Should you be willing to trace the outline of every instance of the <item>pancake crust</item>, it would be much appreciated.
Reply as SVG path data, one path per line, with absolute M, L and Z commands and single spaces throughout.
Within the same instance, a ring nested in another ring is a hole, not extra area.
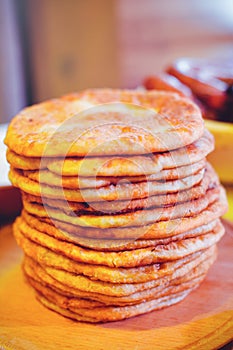
M 73 308 L 78 309 L 82 308 L 85 309 L 92 309 L 96 307 L 103 307 L 102 312 L 105 309 L 109 309 L 109 305 L 111 308 L 111 305 L 105 304 L 94 300 L 75 297 L 67 295 L 61 291 L 59 291 L 40 282 L 38 282 L 33 278 L 27 275 L 27 279 L 30 285 L 31 285 L 41 294 L 48 298 L 47 299 L 51 301 L 55 301 L 59 305 L 72 310 Z M 143 296 L 140 300 L 133 300 L 127 304 L 130 305 L 136 305 L 146 300 L 151 300 L 159 298 L 159 297 L 168 295 L 185 290 L 191 287 L 194 287 L 197 283 L 201 281 L 205 275 L 203 274 L 191 280 L 186 280 L 181 284 L 178 285 L 176 281 L 172 281 L 166 288 L 164 285 L 163 289 L 159 286 L 154 288 L 153 292 L 156 291 L 153 296 L 151 295 L 147 297 L 143 300 Z M 124 303 L 119 303 L 119 305 L 114 305 L 117 301 L 115 297 L 115 303 L 113 299 L 113 306 L 124 306 Z M 142 296 L 144 294 L 141 292 Z
M 150 175 L 144 175 L 121 177 L 99 177 L 67 176 L 61 176 L 48 170 L 24 170 L 23 175 L 34 181 L 46 184 L 52 186 L 74 189 L 85 188 L 99 188 L 117 184 L 125 182 L 136 183 L 148 181 L 165 181 L 181 179 L 190 176 L 199 172 L 205 168 L 206 163 L 205 159 L 193 164 L 174 168 L 175 169 L 166 169 L 154 174 Z
M 224 227 L 214 229 L 211 233 L 198 236 L 199 237 L 188 238 L 179 242 L 172 242 L 165 245 L 158 245 L 155 247 L 144 248 L 120 252 L 103 252 L 82 248 L 71 243 L 65 242 L 43 233 L 31 228 L 21 218 L 17 218 L 13 228 L 16 234 L 18 230 L 29 239 L 36 243 L 76 261 L 91 264 L 100 265 L 104 265 L 112 267 L 130 267 L 143 266 L 160 262 L 164 262 L 168 260 L 175 260 L 196 252 L 200 250 L 206 249 L 218 242 L 224 233 Z
M 137 304 L 138 302 L 153 299 L 156 293 L 157 295 L 162 292 L 168 293 L 165 291 L 166 287 L 163 283 L 159 283 L 156 287 L 145 290 L 138 292 L 125 296 L 110 296 L 102 294 L 96 293 L 91 293 L 74 288 L 64 284 L 58 281 L 45 272 L 45 271 L 40 265 L 36 264 L 31 260 L 27 259 L 26 262 L 24 259 L 23 269 L 26 276 L 31 278 L 35 280 L 44 286 L 48 286 L 59 293 L 60 293 L 69 297 L 82 298 L 86 299 L 100 302 L 106 305 L 120 305 L 118 306 L 133 304 Z M 191 281 L 195 278 L 199 278 L 207 273 L 209 267 L 216 257 L 216 251 L 210 259 L 209 263 L 204 262 L 204 265 L 201 263 L 196 266 L 192 271 L 188 271 L 187 268 L 183 269 L 183 276 L 169 280 L 168 284 L 175 286 Z M 187 272 L 185 275 L 185 271 Z
M 155 174 L 162 170 L 171 169 L 195 163 L 202 160 L 213 150 L 214 144 L 213 136 L 205 129 L 203 136 L 195 142 L 183 148 L 176 149 L 172 151 L 160 153 L 151 154 L 143 156 L 125 157 L 99 157 L 79 159 L 77 158 L 67 158 L 61 160 L 57 159 L 48 163 L 46 158 L 45 160 L 45 164 L 49 170 L 59 175 L 70 176 L 79 174 L 79 176 L 135 176 Z
M 40 265 L 32 259 L 26 256 L 24 259 L 24 268 L 26 273 L 30 275 L 30 271 L 28 271 L 28 266 L 32 270 L 31 275 L 36 271 L 42 279 L 47 275 L 51 276 L 53 280 L 55 280 L 71 289 L 77 290 L 77 293 L 82 292 L 87 293 L 91 300 L 92 295 L 99 295 L 100 300 L 105 300 L 105 297 L 114 302 L 124 299 L 124 297 L 132 299 L 131 295 L 135 296 L 135 294 L 141 293 L 144 297 L 149 298 L 154 297 L 156 289 L 161 291 L 161 288 L 165 288 L 172 284 L 176 285 L 200 276 L 207 272 L 207 271 L 214 261 L 217 256 L 213 255 L 200 262 L 192 261 L 180 267 L 171 274 L 163 277 L 142 283 L 114 283 L 91 279 L 82 275 L 78 275 L 62 270 Z M 133 301 L 136 302 L 137 298 L 133 297 Z
M 10 124 L 5 140 L 6 145 L 14 151 L 22 155 L 33 157 L 41 157 L 46 150 L 46 156 L 57 156 L 64 155 L 73 156 L 84 156 L 91 152 L 92 155 L 135 154 L 166 151 L 182 147 L 195 141 L 203 134 L 204 124 L 199 108 L 189 100 L 173 93 L 155 91 L 151 92 L 123 90 L 109 90 L 90 90 L 48 101 L 26 108 L 15 117 Z M 124 102 L 123 111 L 114 104 L 114 109 L 105 105 L 105 109 L 96 106 L 100 104 Z M 55 130 L 57 135 L 53 137 Z M 105 139 L 103 145 L 103 134 Z M 89 107 L 97 107 L 92 109 Z
M 160 221 L 171 220 L 184 217 L 191 217 L 196 215 L 208 207 L 208 206 L 219 198 L 220 191 L 220 187 L 208 191 L 208 192 L 205 196 L 189 202 L 181 203 L 176 203 L 176 205 L 168 207 L 161 207 L 135 211 L 121 214 L 115 213 L 114 215 L 103 213 L 99 214 L 95 212 L 91 213 L 82 212 L 64 211 L 48 206 L 44 206 L 40 204 L 31 203 L 23 200 L 24 209 L 31 214 L 41 217 L 47 217 L 71 224 L 77 226 L 102 228 L 104 229 L 116 227 L 124 227 L 141 226 L 156 223 L 154 222 Z
M 139 305 L 135 305 L 119 308 L 117 311 L 115 307 L 115 312 L 111 315 L 109 314 L 105 316 L 102 312 L 100 317 L 100 313 L 94 318 L 89 317 L 84 315 L 81 309 L 81 313 L 76 313 L 66 309 L 60 307 L 56 305 L 52 302 L 48 300 L 40 294 L 37 295 L 37 299 L 45 306 L 51 310 L 55 311 L 60 314 L 71 319 L 78 321 L 93 323 L 108 322 L 113 321 L 117 321 L 136 316 L 142 314 L 161 309 L 175 304 L 179 302 L 185 298 L 192 290 L 192 289 L 187 290 L 187 291 L 175 294 L 170 297 L 162 297 L 162 298 L 146 302 Z
M 113 239 L 113 240 L 102 238 L 102 239 L 83 237 L 78 237 L 68 233 L 68 232 L 60 230 L 51 223 L 43 222 L 36 217 L 29 214 L 25 211 L 22 212 L 22 217 L 29 226 L 47 234 L 60 240 L 72 243 L 77 244 L 84 247 L 89 248 L 96 250 L 107 251 L 115 251 L 130 250 L 158 245 L 159 244 L 166 244 L 175 241 L 197 236 L 209 232 L 219 223 L 219 219 L 213 220 L 209 223 L 198 227 L 189 231 L 177 234 L 176 235 L 174 231 L 174 235 L 163 238 L 151 239 L 142 239 L 140 238 L 136 240 L 132 239 L 132 240 Z
M 142 199 L 137 199 L 116 201 L 108 201 L 94 202 L 90 205 L 85 202 L 79 202 L 67 201 L 56 199 L 47 198 L 43 196 L 43 202 L 41 197 L 26 193 L 27 192 L 22 191 L 22 196 L 27 202 L 34 203 L 42 204 L 50 206 L 55 207 L 62 210 L 67 210 L 67 208 L 75 212 L 81 211 L 86 212 L 92 212 L 96 211 L 108 213 L 125 212 L 132 211 L 139 209 L 144 209 L 154 207 L 169 206 L 174 205 L 179 202 L 181 203 L 197 199 L 205 195 L 208 190 L 215 188 L 219 185 L 219 180 L 214 171 L 207 165 L 207 170 L 202 180 L 190 190 L 191 189 L 180 191 L 175 193 L 171 193 L 152 196 L 147 197 Z
M 141 238 L 142 239 L 155 239 L 169 237 L 191 230 L 208 223 L 223 215 L 227 210 L 228 206 L 225 192 L 223 188 L 220 188 L 220 194 L 219 198 L 196 216 L 156 222 L 150 225 L 138 227 L 112 228 L 105 229 L 91 228 L 87 228 L 70 224 L 53 219 L 52 221 L 48 218 L 41 218 L 40 220 L 53 225 L 56 225 L 55 230 L 58 229 L 68 233 L 68 237 L 70 234 L 75 240 L 75 237 L 81 237 L 103 239 L 126 239 L 133 240 Z
M 9 173 L 9 177 L 13 185 L 30 194 L 38 196 L 42 195 L 49 198 L 56 198 L 79 202 L 86 202 L 119 200 L 143 198 L 157 194 L 173 193 L 179 191 L 189 189 L 200 182 L 204 176 L 204 172 L 202 170 L 198 173 L 180 180 L 173 180 L 165 182 L 148 181 L 137 183 L 123 183 L 116 186 L 103 187 L 95 190 L 91 189 L 76 190 L 70 189 L 63 189 L 59 187 L 54 187 L 38 183 L 24 176 L 21 171 L 11 168 Z
M 105 318 L 109 317 L 109 321 L 113 316 L 113 315 L 117 310 L 120 315 L 126 307 L 113 305 L 114 306 L 105 306 L 95 301 L 87 300 L 76 298 L 70 298 L 46 286 L 43 286 L 31 278 L 28 277 L 29 283 L 35 288 L 38 293 L 39 297 L 42 297 L 51 302 L 64 309 L 69 310 L 79 315 L 91 317 L 96 320 L 96 315 L 100 322 L 103 317 L 103 313 Z M 193 279 L 192 281 L 182 283 L 181 285 L 173 285 L 166 288 L 162 291 L 156 293 L 153 298 L 146 301 L 155 300 L 159 301 L 160 299 L 180 293 L 194 288 L 198 286 L 203 279 L 203 275 L 201 277 Z M 139 306 L 142 305 L 142 301 L 138 303 L 129 305 L 135 305 Z
M 41 163 L 41 158 L 31 157 L 25 157 L 8 149 L 7 154 L 7 160 L 13 167 L 24 170 L 35 170 L 48 169 L 52 172 L 60 176 L 82 176 L 98 177 L 102 176 L 106 177 L 123 176 L 135 176 L 156 174 L 163 170 L 174 169 L 184 166 L 189 166 L 203 160 L 214 148 L 214 140 L 212 135 L 205 129 L 203 136 L 193 143 L 188 145 L 184 148 L 176 149 L 172 151 L 141 156 L 128 156 L 120 157 L 116 155 L 116 157 L 107 157 L 63 158 L 49 158 L 43 157 L 43 161 Z
M 45 247 L 39 245 L 26 238 L 20 231 L 15 232 L 15 237 L 20 247 L 24 250 L 25 254 L 36 261 L 41 265 L 49 266 L 64 270 L 72 273 L 79 274 L 95 279 L 113 283 L 137 283 L 146 282 L 154 279 L 161 278 L 167 275 L 171 275 L 175 270 L 192 261 L 196 264 L 213 255 L 215 251 L 215 246 L 209 248 L 205 251 L 194 253 L 178 260 L 159 264 L 155 264 L 134 268 L 114 268 L 106 266 L 80 263 L 55 252 Z M 193 267 L 197 265 L 192 265 Z

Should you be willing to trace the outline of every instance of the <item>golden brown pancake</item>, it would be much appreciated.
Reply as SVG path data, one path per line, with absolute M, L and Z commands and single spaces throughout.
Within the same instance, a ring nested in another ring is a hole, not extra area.
M 213 169 L 207 166 L 207 170 L 201 182 L 190 189 L 181 191 L 174 193 L 163 194 L 159 195 L 151 196 L 141 199 L 136 199 L 121 201 L 105 201 L 88 203 L 84 202 L 74 202 L 48 198 L 43 196 L 43 201 L 41 196 L 35 196 L 22 191 L 22 196 L 27 202 L 47 205 L 58 208 L 62 210 L 71 210 L 75 212 L 81 211 L 86 212 L 94 212 L 96 211 L 108 213 L 112 213 L 133 211 L 139 209 L 144 209 L 153 207 L 170 206 L 175 204 L 189 201 L 197 199 L 201 197 L 205 196 L 208 190 L 215 188 L 219 185 L 219 181 L 217 176 Z
M 8 149 L 7 154 L 8 161 L 13 167 L 24 170 L 37 170 L 48 169 L 59 176 L 80 176 L 101 177 L 106 177 L 125 176 L 125 177 L 153 175 L 159 173 L 163 170 L 176 169 L 177 167 L 178 174 L 182 174 L 180 167 L 185 166 L 191 166 L 196 163 L 201 161 L 214 149 L 214 143 L 213 136 L 205 129 L 203 136 L 192 144 L 188 145 L 184 148 L 177 149 L 170 152 L 157 153 L 141 156 L 92 157 L 78 158 L 71 157 L 67 158 L 48 158 L 44 157 L 43 159 L 34 157 L 25 157 Z
M 91 152 L 92 155 L 133 154 L 139 154 L 172 150 L 190 144 L 202 136 L 204 129 L 204 125 L 199 108 L 189 100 L 173 93 L 155 91 L 151 92 L 123 90 L 105 90 L 90 90 L 48 101 L 26 108 L 16 116 L 10 124 L 5 140 L 6 145 L 12 150 L 22 155 L 32 157 L 41 157 L 44 153 L 48 156 L 85 156 Z
M 212 256 L 206 257 L 206 259 L 198 263 L 192 261 L 176 269 L 172 274 L 164 276 L 164 277 L 141 283 L 113 283 L 89 278 L 85 276 L 79 275 L 62 270 L 38 264 L 36 261 L 26 256 L 24 259 L 24 268 L 27 273 L 27 266 L 42 277 L 48 275 L 63 285 L 81 292 L 88 293 L 91 300 L 92 294 L 98 294 L 101 300 L 112 296 L 112 300 L 118 301 L 118 298 L 129 297 L 140 292 L 146 291 L 144 296 L 151 297 L 155 291 L 155 288 L 159 286 L 164 288 L 168 286 L 172 283 L 176 284 L 187 280 L 185 279 L 191 280 L 205 273 L 212 264 L 216 257 L 214 253 Z
M 154 298 L 155 292 L 158 296 L 159 293 L 164 292 L 167 294 L 166 285 L 162 283 L 162 279 L 160 279 L 157 286 L 153 288 L 148 289 L 125 296 L 112 296 L 96 293 L 92 293 L 80 290 L 76 287 L 76 288 L 71 287 L 60 282 L 55 279 L 48 274 L 46 272 L 39 264 L 36 264 L 33 260 L 25 259 L 23 265 L 23 269 L 26 276 L 36 281 L 44 286 L 48 286 L 59 293 L 60 293 L 69 297 L 82 298 L 86 299 L 100 302 L 106 305 L 117 305 L 121 306 L 124 305 L 135 304 L 139 302 Z M 205 259 L 194 267 L 193 268 L 193 264 L 189 264 L 189 268 L 187 270 L 187 266 L 183 267 L 181 273 L 179 270 L 180 277 L 167 279 L 167 285 L 177 286 L 184 283 L 188 282 L 205 275 L 209 268 L 216 258 L 216 251 L 213 253 L 212 251 L 212 257 Z
M 76 212 L 66 209 L 62 210 L 49 206 L 28 202 L 23 198 L 23 204 L 26 211 L 31 214 L 41 217 L 47 217 L 77 226 L 102 228 L 105 229 L 117 227 L 123 227 L 142 226 L 154 223 L 158 221 L 172 220 L 180 218 L 196 216 L 200 212 L 206 209 L 210 204 L 214 202 L 219 198 L 220 190 L 220 186 L 216 188 L 209 190 L 206 195 L 198 199 L 189 202 L 177 203 L 173 206 L 158 207 L 149 209 L 140 210 L 136 210 L 132 212 L 111 214 L 102 212 L 102 213 L 79 211 L 81 212 Z
M 112 267 L 130 267 L 143 266 L 160 262 L 164 262 L 170 260 L 175 260 L 196 252 L 210 247 L 220 240 L 224 233 L 224 229 L 223 226 L 216 228 L 210 233 L 176 242 L 172 242 L 165 245 L 157 245 L 156 247 L 142 248 L 133 250 L 116 252 L 102 252 L 94 250 L 86 249 L 68 242 L 62 241 L 55 238 L 30 227 L 20 218 L 18 218 L 13 227 L 16 234 L 18 230 L 29 239 L 36 243 L 45 247 L 74 260 L 85 263 L 99 265 L 104 265 Z
M 64 316 L 74 320 L 79 321 L 93 323 L 108 322 L 113 321 L 117 321 L 136 316 L 142 314 L 161 309 L 170 306 L 179 302 L 185 298 L 193 289 L 192 288 L 188 290 L 180 293 L 174 294 L 168 297 L 162 297 L 158 299 L 148 301 L 144 301 L 139 305 L 134 305 L 116 308 L 113 308 L 113 312 L 110 311 L 106 316 L 101 309 L 97 310 L 95 319 L 87 316 L 86 316 L 82 309 L 75 313 L 75 312 L 60 307 L 48 300 L 40 294 L 37 295 L 37 299 L 45 306 L 50 309 Z
M 178 180 L 172 180 L 165 182 L 148 181 L 137 183 L 121 183 L 116 186 L 103 187 L 95 190 L 91 189 L 76 190 L 72 189 L 63 189 L 59 187 L 53 187 L 33 181 L 23 175 L 21 171 L 11 168 L 9 173 L 9 177 L 13 185 L 30 194 L 38 196 L 42 195 L 49 198 L 54 198 L 79 202 L 87 202 L 119 200 L 143 198 L 154 195 L 159 194 L 173 193 L 191 188 L 197 184 L 202 180 L 204 173 L 202 170 L 197 174 Z
M 58 305 L 61 304 L 66 308 L 73 308 L 78 309 L 76 308 L 92 309 L 96 307 L 106 307 L 110 306 L 95 300 L 73 297 L 62 293 L 62 291 L 59 291 L 54 288 L 50 287 L 47 285 L 37 281 L 31 277 L 27 275 L 27 279 L 32 286 L 40 293 L 52 301 L 56 301 Z M 146 300 L 157 299 L 159 297 L 171 294 L 182 291 L 186 289 L 194 286 L 203 279 L 204 273 L 196 277 L 191 280 L 186 280 L 181 284 L 176 285 L 177 281 L 173 281 L 166 287 L 160 288 L 163 286 L 160 286 L 153 288 L 153 292 L 157 292 L 153 296 L 151 292 L 146 294 L 150 295 L 144 299 Z M 139 300 L 133 300 L 130 302 L 128 302 L 128 305 L 135 305 L 141 303 L 143 299 L 143 297 Z M 123 306 L 124 303 L 120 302 L 118 306 Z M 116 305 L 117 303 L 117 296 L 115 300 Z M 147 293 L 141 293 L 142 295 Z M 114 304 L 114 299 L 112 303 Z M 139 294 L 140 292 L 136 293 Z
M 117 312 L 122 316 L 117 317 L 122 317 L 123 312 L 127 306 L 115 306 L 117 305 L 110 306 L 106 306 L 98 302 L 91 300 L 82 299 L 73 297 L 68 297 L 52 289 L 37 282 L 33 278 L 27 277 L 30 284 L 34 287 L 38 294 L 39 301 L 41 297 L 50 302 L 55 306 L 56 304 L 60 308 L 73 312 L 75 314 L 87 317 L 91 317 L 95 320 L 102 321 L 107 320 L 115 320 L 115 317 L 112 315 Z M 147 299 L 147 303 L 150 300 L 156 300 L 158 301 L 167 297 L 176 295 L 184 291 L 190 290 L 197 287 L 202 281 L 204 276 L 199 276 L 201 277 L 195 278 L 191 281 L 184 282 L 179 285 L 171 285 L 156 293 L 153 298 Z M 140 307 L 145 303 L 145 300 L 136 304 L 129 304 L 128 306 L 133 305 Z
M 79 274 L 92 278 L 113 283 L 139 283 L 148 281 L 170 275 L 178 268 L 192 261 L 197 264 L 213 255 L 215 250 L 214 245 L 205 251 L 197 252 L 175 261 L 149 265 L 136 268 L 116 268 L 105 266 L 89 264 L 84 264 L 73 260 L 35 243 L 27 238 L 19 231 L 15 232 L 15 237 L 20 247 L 24 250 L 25 254 L 36 261 L 41 265 L 49 266 L 64 270 L 72 273 Z M 193 267 L 197 265 L 192 265 Z
M 151 175 L 119 177 L 94 177 L 72 176 L 62 176 L 62 178 L 57 174 L 45 169 L 39 170 L 24 170 L 23 175 L 34 181 L 46 184 L 52 186 L 74 189 L 85 188 L 99 188 L 117 184 L 118 183 L 128 182 L 131 183 L 136 183 L 148 181 L 165 181 L 181 179 L 192 175 L 196 174 L 205 168 L 206 162 L 205 158 L 201 161 L 192 164 L 174 168 L 175 169 L 166 169 L 159 172 Z
M 213 168 L 206 161 L 206 157 L 214 148 L 213 136 L 206 130 L 198 107 L 185 98 L 173 93 L 105 89 L 101 90 L 89 90 L 44 102 L 25 109 L 16 116 L 10 124 L 5 141 L 8 147 L 7 158 L 11 166 L 9 176 L 13 184 L 22 191 L 23 211 L 12 227 L 17 244 L 24 250 L 23 271 L 27 281 L 34 289 L 38 300 L 47 307 L 71 319 L 93 323 L 119 320 L 175 304 L 184 298 L 201 283 L 216 258 L 217 244 L 225 232 L 219 218 L 227 209 L 226 195 Z
M 162 295 L 166 295 L 170 292 L 171 293 L 177 290 L 181 290 L 191 283 L 195 283 L 197 279 L 201 279 L 205 276 L 206 272 L 202 273 L 198 273 L 186 275 L 176 279 L 172 280 L 168 286 L 159 285 L 153 288 L 132 294 L 128 296 L 117 297 L 85 292 L 66 286 L 55 280 L 52 277 L 45 273 L 40 273 L 44 270 L 37 269 L 35 273 L 33 269 L 24 263 L 23 269 L 27 279 L 28 279 L 30 284 L 34 282 L 38 283 L 41 287 L 47 287 L 56 292 L 71 299 L 86 299 L 89 303 L 94 302 L 101 303 L 106 306 L 111 305 L 120 306 L 124 306 L 137 304 L 143 301 L 150 300 L 155 298 L 155 292 L 157 296 Z M 46 282 L 41 278 L 42 275 Z M 72 300 L 70 304 L 73 304 Z M 38 270 L 40 272 L 37 274 Z
M 51 171 L 59 175 L 70 176 L 79 174 L 79 176 L 135 176 L 155 174 L 167 169 L 175 169 L 186 165 L 190 165 L 204 159 L 213 149 L 214 144 L 212 135 L 205 129 L 203 136 L 194 143 L 186 146 L 185 148 L 180 148 L 173 151 L 144 155 L 146 156 L 122 157 L 117 156 L 113 157 L 96 157 L 88 158 L 88 157 L 80 159 L 76 158 L 56 159 L 48 163 L 47 162 L 47 157 L 42 163 L 43 167 L 44 165 Z
M 146 289 L 143 289 L 135 293 L 120 296 L 118 295 L 109 295 L 100 293 L 88 292 L 84 290 L 80 290 L 80 288 L 84 288 L 84 285 L 75 284 L 75 286 L 66 285 L 65 281 L 60 282 L 47 273 L 44 268 L 31 259 L 25 256 L 23 267 L 26 276 L 29 277 L 44 286 L 48 286 L 59 293 L 70 297 L 81 298 L 100 302 L 106 305 L 123 305 L 136 304 L 142 301 L 153 299 L 157 296 L 172 294 L 172 289 L 168 286 L 179 286 L 186 282 L 190 282 L 197 278 L 203 277 L 207 272 L 209 268 L 213 263 L 216 258 L 216 252 L 212 256 L 195 265 L 194 263 L 190 263 L 182 267 L 176 272 L 175 272 L 170 276 L 166 276 L 153 282 L 154 287 Z M 127 293 L 127 287 L 132 286 L 137 289 L 151 284 L 146 283 L 147 284 L 117 284 L 113 285 L 118 289 L 122 290 L 121 286 L 125 286 L 125 290 Z M 103 283 L 103 287 L 109 284 Z M 91 280 L 89 287 L 92 282 Z
M 68 233 L 68 237 L 70 234 L 75 240 L 75 237 L 81 237 L 103 239 L 118 239 L 123 240 L 127 239 L 131 240 L 140 239 L 155 239 L 173 236 L 196 228 L 205 224 L 207 224 L 216 219 L 225 213 L 228 207 L 225 191 L 221 187 L 219 199 L 211 204 L 197 215 L 192 217 L 185 217 L 172 220 L 163 221 L 159 221 L 149 225 L 139 227 L 111 228 L 106 229 L 88 228 L 74 225 L 53 219 L 52 221 L 48 218 L 41 218 L 40 220 L 50 224 L 50 230 L 56 231 L 58 229 Z M 55 229 L 52 227 L 56 225 Z
M 213 220 L 209 223 L 205 225 L 200 226 L 194 229 L 181 233 L 170 236 L 164 238 L 150 239 L 142 239 L 140 238 L 136 240 L 132 239 L 125 240 L 115 239 L 110 240 L 105 238 L 99 239 L 95 238 L 81 237 L 75 236 L 52 225 L 52 223 L 43 222 L 41 219 L 29 214 L 25 211 L 22 212 L 22 217 L 29 226 L 47 234 L 60 240 L 72 243 L 77 244 L 84 247 L 89 248 L 96 250 L 109 251 L 114 251 L 131 250 L 140 248 L 144 248 L 161 244 L 166 244 L 175 241 L 193 237 L 210 232 L 219 223 L 219 219 Z

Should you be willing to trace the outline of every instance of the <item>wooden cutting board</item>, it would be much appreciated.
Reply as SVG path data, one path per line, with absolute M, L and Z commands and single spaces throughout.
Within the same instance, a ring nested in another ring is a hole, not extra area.
M 232 258 L 233 238 L 233 227 L 225 221 L 227 232 L 219 245 L 219 254 L 218 259 L 208 274 L 206 279 L 201 286 L 183 301 L 176 305 L 169 308 L 119 322 L 95 325 L 74 322 L 46 309 L 35 299 L 33 291 L 24 281 L 20 266 L 22 255 L 21 250 L 17 247 L 12 234 L 10 225 L 3 227 L 0 231 L 0 349 L 9 350 L 13 349 L 18 350 L 89 349 L 120 349 L 150 350 L 195 349 L 202 350 L 215 349 L 230 341 L 233 337 L 233 262 Z

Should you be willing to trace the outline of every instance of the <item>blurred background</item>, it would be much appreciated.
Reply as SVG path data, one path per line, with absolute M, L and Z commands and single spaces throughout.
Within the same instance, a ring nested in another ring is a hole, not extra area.
M 0 0 L 0 123 L 9 121 L 23 106 L 72 91 L 93 87 L 135 87 L 141 84 L 145 76 L 158 72 L 177 57 L 184 56 L 203 57 L 228 56 L 233 54 L 233 0 L 227 0 L 85 0 Z

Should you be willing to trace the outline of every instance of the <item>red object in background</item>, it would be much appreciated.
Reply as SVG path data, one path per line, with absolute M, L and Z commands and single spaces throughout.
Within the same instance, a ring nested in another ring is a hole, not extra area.
M 5 187 L 0 187 L 0 225 L 6 221 L 9 221 L 16 217 L 16 216 L 20 214 L 22 208 L 21 195 L 19 189 L 15 188 L 11 186 L 3 186 Z
M 228 85 L 224 82 L 213 76 L 208 69 L 208 65 L 204 66 L 194 60 L 188 59 L 178 59 L 174 64 L 167 68 L 168 73 L 174 76 L 191 89 L 196 96 L 211 109 L 221 110 L 226 102 L 226 92 Z
M 193 97 L 192 92 L 188 87 L 183 84 L 175 77 L 166 73 L 159 73 L 161 74 L 154 75 L 145 79 L 144 84 L 145 87 L 149 90 L 154 89 L 159 90 L 172 91 L 191 98 Z
M 233 65 L 230 61 L 216 62 L 217 61 L 208 62 L 204 60 L 181 58 L 176 61 L 170 66 L 167 68 L 166 73 L 163 73 L 149 77 L 145 80 L 144 85 L 148 90 L 155 89 L 159 90 L 174 91 L 186 96 L 190 98 L 199 105 L 205 118 L 214 119 L 230 122 L 233 122 Z

